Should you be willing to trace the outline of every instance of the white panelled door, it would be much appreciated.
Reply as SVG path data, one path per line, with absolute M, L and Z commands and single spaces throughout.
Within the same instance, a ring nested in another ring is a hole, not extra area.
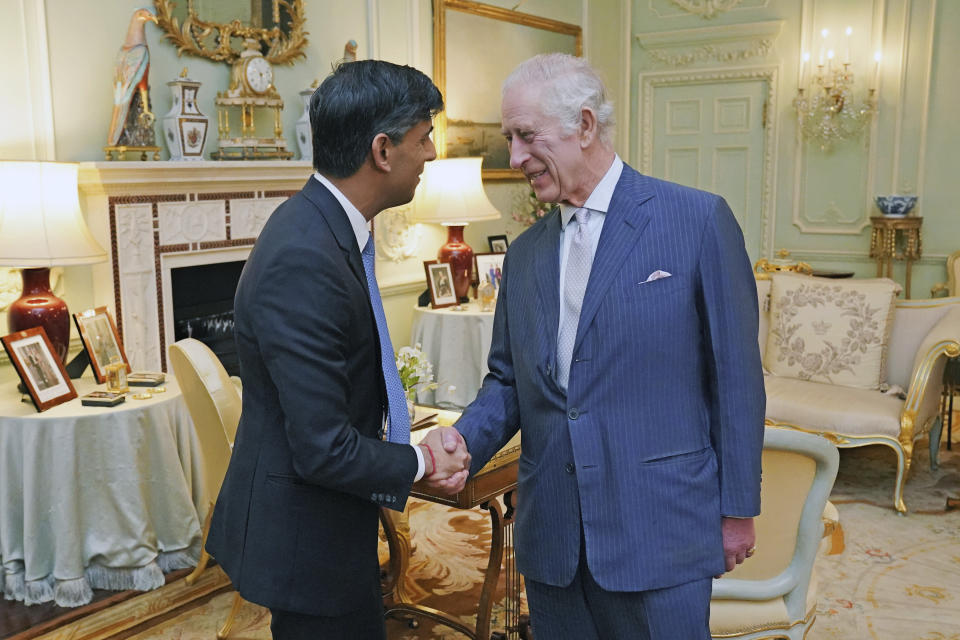
M 752 260 L 759 258 L 761 248 L 764 156 L 765 102 L 767 91 L 767 81 L 754 79 L 742 81 L 691 84 L 656 87 L 654 95 L 653 142 L 653 176 L 720 194 L 726 199 L 744 232 L 746 248 Z

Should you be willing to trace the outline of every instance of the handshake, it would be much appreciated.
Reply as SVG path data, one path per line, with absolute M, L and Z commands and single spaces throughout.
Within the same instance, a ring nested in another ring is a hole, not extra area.
M 430 431 L 419 444 L 425 464 L 425 471 L 421 482 L 430 488 L 450 495 L 460 492 L 464 487 L 469 473 L 471 458 L 464 439 L 454 427 L 439 427 Z

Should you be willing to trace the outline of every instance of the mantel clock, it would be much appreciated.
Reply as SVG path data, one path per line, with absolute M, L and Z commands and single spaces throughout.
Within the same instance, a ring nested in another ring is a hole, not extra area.
M 231 84 L 227 91 L 219 92 L 215 100 L 218 120 L 218 149 L 211 155 L 215 159 L 261 159 L 274 158 L 289 159 L 294 155 L 287 148 L 282 129 L 282 111 L 284 103 L 273 84 L 273 71 L 271 63 L 261 54 L 258 40 L 246 39 L 245 44 L 246 48 L 232 64 Z M 256 130 L 256 114 L 264 109 L 273 111 L 273 136 L 259 136 Z M 231 130 L 231 111 L 239 109 L 240 135 L 236 137 Z

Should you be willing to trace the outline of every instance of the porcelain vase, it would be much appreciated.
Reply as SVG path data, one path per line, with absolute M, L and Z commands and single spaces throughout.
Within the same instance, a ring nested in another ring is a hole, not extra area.
M 172 88 L 173 104 L 170 110 L 162 119 L 163 134 L 170 156 L 170 160 L 178 161 L 187 160 L 203 160 L 203 152 L 209 124 L 209 117 L 200 112 L 196 99 L 200 83 L 183 76 L 166 84 Z

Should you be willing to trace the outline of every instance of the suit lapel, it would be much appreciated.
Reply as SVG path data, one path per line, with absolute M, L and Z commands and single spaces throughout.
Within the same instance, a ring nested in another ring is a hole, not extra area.
M 560 217 L 559 208 L 555 207 L 548 215 L 542 224 L 542 229 L 534 249 L 536 257 L 536 267 L 538 287 L 543 308 L 545 327 L 543 334 L 548 338 L 548 361 L 552 362 L 555 353 L 559 323 L 559 257 Z
M 329 190 L 315 178 L 311 176 L 301 193 L 317 207 L 320 214 L 326 221 L 339 247 L 344 253 L 351 270 L 360 283 L 366 288 L 366 278 L 356 237 L 346 213 L 341 205 Z
M 602 230 L 582 304 L 574 350 L 578 348 L 620 266 L 635 246 L 650 220 L 651 207 L 643 204 L 655 195 L 648 185 L 646 178 L 624 164 L 623 172 L 612 197 Z

